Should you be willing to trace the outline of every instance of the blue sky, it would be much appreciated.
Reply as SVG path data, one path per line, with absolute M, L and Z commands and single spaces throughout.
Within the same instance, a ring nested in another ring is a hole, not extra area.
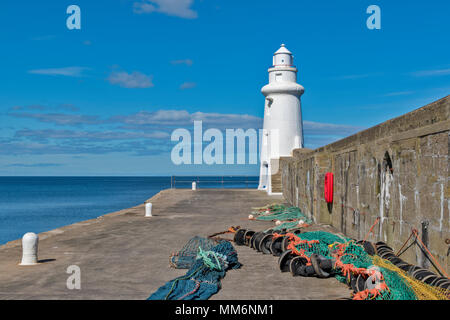
M 410 111 L 448 95 L 450 91 L 449 26 L 450 1 L 386 1 L 382 0 L 312 1 L 162 0 L 70 1 L 7 1 L 0 4 L 0 65 L 2 72 L 0 83 L 0 175 L 160 175 L 183 174 L 258 174 L 258 165 L 172 165 L 169 153 L 174 144 L 170 140 L 171 130 L 180 127 L 192 128 L 192 120 L 201 119 L 211 128 L 259 128 L 262 124 L 264 99 L 259 89 L 267 83 L 267 70 L 272 61 L 272 55 L 283 42 L 294 55 L 300 82 L 306 88 L 302 100 L 306 147 L 315 148 Z M 368 30 L 366 8 L 373 3 L 381 7 L 381 30 Z M 71 3 L 81 7 L 81 30 L 68 30 L 66 9 Z

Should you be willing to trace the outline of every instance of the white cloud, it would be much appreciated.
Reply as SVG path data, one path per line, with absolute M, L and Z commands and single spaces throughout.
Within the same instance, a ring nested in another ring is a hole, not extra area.
M 178 17 L 189 19 L 194 19 L 198 17 L 198 13 L 190 8 L 193 3 L 193 0 L 142 0 L 133 3 L 133 12 L 137 14 L 146 14 L 156 12 Z
M 388 97 L 401 96 L 410 95 L 414 93 L 414 91 L 402 91 L 398 92 L 394 92 L 388 93 L 383 95 L 383 97 Z
M 83 71 L 87 70 L 90 68 L 74 66 L 72 67 L 55 68 L 39 69 L 30 70 L 27 72 L 33 74 L 50 75 L 58 75 L 76 77 L 82 76 Z
M 122 87 L 129 88 L 147 88 L 155 86 L 152 82 L 152 76 L 148 76 L 142 73 L 136 71 L 129 74 L 129 73 L 122 71 L 120 72 L 114 71 L 108 76 L 108 81 L 112 84 L 116 84 Z
M 190 59 L 183 59 L 179 60 L 174 60 L 170 62 L 174 65 L 184 64 L 188 66 L 191 66 L 193 63 L 194 62 Z
M 22 110 L 18 109 L 13 112 L 8 113 L 9 116 L 17 118 L 25 118 L 34 119 L 40 122 L 51 123 L 58 125 L 66 126 L 91 125 L 95 125 L 105 123 L 98 116 L 84 115 L 74 114 L 52 113 L 42 113 L 20 112 L 16 112 Z
M 369 73 L 365 74 L 354 74 L 338 76 L 331 78 L 334 80 L 351 80 L 362 79 L 377 76 L 382 75 L 379 73 Z
M 25 129 L 15 132 L 15 138 L 28 138 L 32 140 L 38 140 L 36 141 L 51 139 L 73 139 L 95 141 L 129 140 L 142 139 L 167 139 L 171 136 L 169 133 L 162 131 L 142 132 L 136 132 L 114 131 L 110 130 L 106 131 L 86 131 L 82 130 L 78 131 L 70 130 L 58 130 L 50 129 L 38 130 Z
M 190 112 L 186 110 L 159 110 L 151 112 L 145 111 L 124 115 L 118 115 L 105 118 L 93 115 L 55 113 L 45 113 L 41 112 L 51 108 L 35 105 L 26 107 L 15 106 L 7 115 L 13 117 L 33 119 L 40 122 L 66 127 L 91 127 L 91 130 L 42 128 L 38 129 L 27 129 L 15 130 L 15 134 L 9 138 L 0 138 L 0 155 L 49 154 L 83 154 L 130 153 L 136 155 L 153 155 L 170 151 L 170 133 L 176 128 L 184 128 L 191 129 L 194 121 L 203 121 L 203 129 L 210 128 L 216 128 L 220 130 L 241 128 L 245 129 L 261 129 L 264 121 L 261 117 L 245 114 L 202 112 Z M 360 131 L 363 127 L 351 125 L 323 123 L 310 121 L 304 121 L 305 144 L 309 147 L 317 147 L 322 146 Z M 69 105 L 69 110 L 74 107 Z
M 450 75 L 450 68 L 446 69 L 442 69 L 428 70 L 415 72 L 411 73 L 414 76 L 418 77 L 437 76 Z
M 133 114 L 125 116 L 116 116 L 109 119 L 112 123 L 116 122 L 121 123 L 128 129 L 132 128 L 135 129 L 146 127 L 163 126 L 176 127 L 191 126 L 194 121 L 203 121 L 205 127 L 215 127 L 220 129 L 227 128 L 253 128 L 257 129 L 262 127 L 262 123 L 263 119 L 259 117 L 243 114 L 233 114 L 211 113 L 198 112 L 190 113 L 185 110 L 160 110 L 153 112 L 143 111 Z
M 51 40 L 56 38 L 56 36 L 54 35 L 44 35 L 42 36 L 37 36 L 32 38 L 32 40 L 37 41 Z
M 310 121 L 303 121 L 305 135 L 315 135 L 336 136 L 345 137 L 357 133 L 365 128 L 360 126 L 346 125 L 336 124 L 322 123 Z
M 6 165 L 6 167 L 19 167 L 26 168 L 43 167 L 56 167 L 63 166 L 63 164 L 53 163 L 35 163 L 31 164 L 17 163 L 14 163 Z
M 13 111 L 22 111 L 27 110 L 38 111 L 42 111 L 48 108 L 44 107 L 46 106 L 38 105 L 31 105 L 27 106 L 15 106 L 10 109 Z
M 133 12 L 139 14 L 150 13 L 156 11 L 156 7 L 150 3 L 145 1 L 140 1 L 142 2 L 135 2 L 133 5 Z
M 190 89 L 196 87 L 196 83 L 194 82 L 184 82 L 184 83 L 180 85 L 180 89 L 184 90 L 185 89 Z
M 10 107 L 10 111 L 19 111 L 23 112 L 28 111 L 41 111 L 58 110 L 73 111 L 77 111 L 80 109 L 79 108 L 71 104 L 59 104 L 59 105 L 52 107 L 45 106 L 41 105 L 35 105 L 19 106 L 15 106 L 11 108 Z
M 97 125 L 101 124 L 108 125 L 120 124 L 123 128 L 135 130 L 160 129 L 167 130 L 174 127 L 192 126 L 193 121 L 203 121 L 205 126 L 210 127 L 215 127 L 220 129 L 229 128 L 252 128 L 257 129 L 262 128 L 263 120 L 261 117 L 245 114 L 201 112 L 195 112 L 191 113 L 186 110 L 176 110 L 164 109 L 151 112 L 147 111 L 141 111 L 133 114 L 113 116 L 107 119 L 103 119 L 99 116 L 78 114 L 26 112 L 32 108 L 36 108 L 35 112 L 44 110 L 42 106 L 31 106 L 26 109 L 23 107 L 16 107 L 12 108 L 13 112 L 8 112 L 8 116 L 34 119 L 41 122 L 52 123 L 58 125 L 72 126 L 87 125 Z M 364 127 L 351 125 L 336 124 L 308 121 L 303 121 L 304 129 L 306 135 L 323 135 L 344 137 L 364 129 Z

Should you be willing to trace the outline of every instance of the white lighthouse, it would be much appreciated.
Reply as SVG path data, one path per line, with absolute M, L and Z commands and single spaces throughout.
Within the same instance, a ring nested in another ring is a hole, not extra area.
M 270 194 L 276 194 L 281 192 L 281 174 L 279 171 L 279 160 L 280 156 L 290 156 L 293 149 L 299 148 L 303 148 L 303 130 L 301 112 L 301 103 L 300 98 L 304 91 L 303 87 L 297 83 L 297 69 L 293 64 L 293 57 L 291 52 L 282 44 L 280 48 L 274 53 L 273 60 L 273 66 L 268 69 L 269 75 L 269 84 L 265 85 L 261 90 L 265 98 L 264 119 L 260 158 L 261 167 L 259 185 L 258 189 L 265 190 Z

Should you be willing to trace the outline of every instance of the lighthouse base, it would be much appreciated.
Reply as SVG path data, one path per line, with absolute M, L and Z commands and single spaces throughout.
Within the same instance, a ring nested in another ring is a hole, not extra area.
M 264 190 L 270 195 L 282 195 L 282 190 L 281 173 L 279 170 L 279 159 L 270 159 L 270 162 L 263 162 L 261 165 L 259 187 L 258 185 L 258 190 Z

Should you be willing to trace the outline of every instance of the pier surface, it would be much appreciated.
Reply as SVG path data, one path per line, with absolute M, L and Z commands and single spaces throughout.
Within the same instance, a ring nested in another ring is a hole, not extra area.
M 272 226 L 271 222 L 248 221 L 247 217 L 253 207 L 283 201 L 281 197 L 268 196 L 265 192 L 255 190 L 233 189 L 201 189 L 194 191 L 183 189 L 168 189 L 152 197 L 154 217 L 144 218 L 144 204 L 135 207 L 39 234 L 39 264 L 34 266 L 19 266 L 21 255 L 21 243 L 19 239 L 0 247 L 0 299 L 145 299 L 167 281 L 185 274 L 186 270 L 169 268 L 169 254 L 179 250 L 194 235 L 205 236 L 225 230 L 232 226 L 238 225 L 256 230 L 262 230 Z M 246 247 L 236 246 L 242 269 L 230 270 L 222 281 L 222 289 L 211 299 L 337 299 L 350 297 L 350 289 L 333 278 L 327 279 L 292 277 L 290 273 L 281 273 L 278 268 L 277 258 L 270 255 L 264 255 Z M 68 277 L 67 268 L 72 265 L 80 266 L 81 273 L 81 289 L 68 290 L 66 284 Z

